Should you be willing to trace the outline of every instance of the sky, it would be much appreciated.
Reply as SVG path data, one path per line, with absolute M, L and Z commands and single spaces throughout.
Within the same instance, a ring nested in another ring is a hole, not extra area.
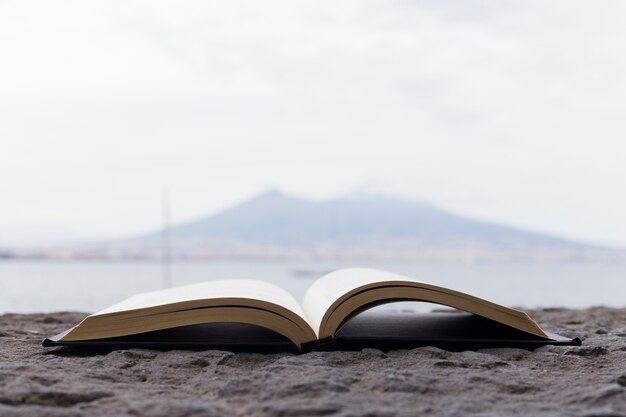
M 426 200 L 457 213 L 595 243 L 626 247 L 626 44 L 626 2 L 536 1 L 207 1 L 4 1 L 0 2 L 0 245 L 32 244 L 73 238 L 126 236 L 158 229 L 162 223 L 161 202 L 164 189 L 170 196 L 173 222 L 197 218 L 224 209 L 272 186 L 305 198 L 328 199 L 372 183 L 409 198 Z

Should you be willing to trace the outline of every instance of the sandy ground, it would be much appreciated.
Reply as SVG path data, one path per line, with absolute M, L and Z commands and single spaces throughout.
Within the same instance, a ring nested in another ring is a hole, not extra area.
M 161 416 L 165 417 L 236 416 L 412 416 L 421 415 L 444 416 L 626 416 L 626 309 L 595 308 L 587 310 L 547 310 L 530 312 L 547 330 L 583 338 L 583 347 L 542 347 L 533 352 L 516 349 L 485 349 L 477 351 L 451 352 L 432 347 L 385 352 L 369 348 L 359 352 L 317 352 L 298 355 L 289 352 L 274 354 L 235 353 L 220 351 L 157 351 L 137 349 L 107 352 L 78 352 L 61 349 L 43 349 L 40 344 L 42 338 L 59 332 L 78 322 L 85 314 L 69 313 L 0 316 L 0 416 Z

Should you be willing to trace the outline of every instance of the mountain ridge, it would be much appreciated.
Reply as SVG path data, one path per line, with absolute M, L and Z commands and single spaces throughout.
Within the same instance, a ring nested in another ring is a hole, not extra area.
M 518 228 L 460 216 L 423 201 L 413 201 L 390 195 L 352 194 L 321 201 L 313 201 L 289 195 L 275 189 L 270 189 L 243 202 L 214 214 L 172 227 L 170 232 L 175 238 L 188 237 L 250 242 L 264 244 L 308 244 L 326 242 L 347 242 L 360 239 L 370 240 L 375 238 L 410 240 L 427 244 L 448 244 L 452 241 L 463 241 L 509 248 L 530 245 L 545 247 L 590 248 L 596 246 L 548 234 L 528 231 Z M 160 234 L 155 232 L 152 237 Z
M 626 251 L 589 244 L 552 235 L 465 217 L 440 208 L 428 202 L 408 200 L 397 196 L 366 193 L 353 193 L 328 200 L 314 201 L 290 195 L 275 189 L 271 189 L 216 213 L 176 225 L 170 228 L 134 237 L 40 251 L 8 251 L 5 257 L 28 257 L 74 259 L 139 260 L 143 259 L 236 260 L 324 261 L 339 262 L 405 261 L 416 262 L 587 262 L 626 262 Z

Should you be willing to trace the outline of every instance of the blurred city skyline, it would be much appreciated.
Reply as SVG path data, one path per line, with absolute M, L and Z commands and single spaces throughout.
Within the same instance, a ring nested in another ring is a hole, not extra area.
M 626 174 L 623 114 L 626 103 L 626 28 L 623 24 L 624 2 L 517 2 L 477 3 L 455 2 L 274 2 L 270 5 L 251 2 L 82 2 L 54 3 L 30 1 L 0 4 L 0 245 L 43 242 L 62 235 L 89 238 L 139 234 L 160 228 L 162 190 L 171 193 L 172 223 L 187 221 L 227 208 L 269 187 L 307 198 L 328 199 L 375 181 L 376 189 L 432 203 L 459 214 L 599 244 L 626 247 Z

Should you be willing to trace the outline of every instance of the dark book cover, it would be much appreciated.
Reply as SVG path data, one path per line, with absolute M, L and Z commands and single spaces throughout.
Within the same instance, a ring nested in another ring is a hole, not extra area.
M 532 349 L 546 345 L 564 345 L 581 346 L 580 338 L 568 338 L 549 333 L 550 339 L 541 338 L 472 314 L 453 311 L 449 312 L 419 314 L 415 313 L 371 312 L 356 316 L 343 325 L 334 338 L 311 341 L 302 345 L 299 351 L 303 352 L 317 350 L 358 350 L 369 347 L 386 350 L 411 348 L 430 345 L 452 350 L 475 349 L 487 347 L 513 347 Z M 60 341 L 65 332 L 43 341 L 43 347 L 64 346 L 82 348 L 122 349 L 135 347 L 142 348 L 170 349 L 179 348 L 205 349 L 209 348 L 239 351 L 258 351 L 297 350 L 289 340 L 283 336 L 261 327 L 237 323 L 213 323 L 179 327 L 133 335 L 104 339 L 77 341 Z

